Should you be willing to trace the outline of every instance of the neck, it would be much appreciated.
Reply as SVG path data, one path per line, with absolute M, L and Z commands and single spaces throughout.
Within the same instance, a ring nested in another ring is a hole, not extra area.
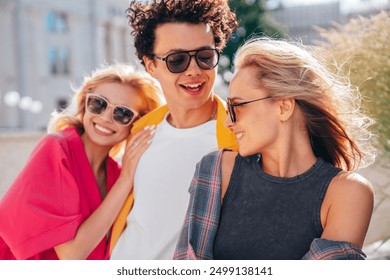
M 86 155 L 90 164 L 92 170 L 102 199 L 104 199 L 107 194 L 107 183 L 106 164 L 107 158 L 111 147 L 107 147 L 98 145 L 91 141 L 85 133 L 81 137 L 84 147 Z
M 86 155 L 93 171 L 95 175 L 101 170 L 103 165 L 104 165 L 108 155 L 111 148 L 112 147 L 106 147 L 100 146 L 95 144 L 87 138 L 86 134 L 84 133 L 81 137 L 84 147 Z
M 312 167 L 316 163 L 317 159 L 313 153 L 303 154 L 299 156 L 294 153 L 289 153 L 287 156 L 281 153 L 279 154 L 274 154 L 273 157 L 268 154 L 262 154 L 262 168 L 264 171 L 266 173 L 276 177 L 290 178 L 304 173 Z
M 217 115 L 218 105 L 216 100 L 212 99 L 199 108 L 188 109 L 184 108 L 169 108 L 169 114 L 167 120 L 173 127 L 178 128 L 190 128 L 198 126 L 211 120 L 215 119 Z
M 311 147 L 309 137 L 307 133 L 302 133 L 302 130 L 297 130 L 289 134 L 286 130 L 282 132 L 283 136 L 265 151 L 262 152 L 262 167 L 265 172 L 273 176 L 289 178 L 302 174 L 312 167 L 317 160 Z

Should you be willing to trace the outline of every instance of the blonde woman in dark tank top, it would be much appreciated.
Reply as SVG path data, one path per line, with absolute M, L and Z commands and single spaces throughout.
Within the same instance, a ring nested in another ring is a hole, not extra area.
M 372 122 L 370 118 L 362 114 L 359 108 L 359 92 L 352 85 L 328 71 L 321 60 L 317 58 L 306 48 L 290 42 L 261 38 L 249 41 L 237 51 L 235 62 L 236 71 L 229 86 L 228 116 L 224 124 L 236 135 L 239 148 L 238 153 L 230 151 L 218 151 L 205 156 L 198 164 L 190 190 L 191 198 L 187 216 L 175 255 L 175 259 L 366 259 L 362 248 L 373 210 L 373 190 L 371 184 L 354 171 L 360 166 L 371 164 L 376 156 L 371 143 L 371 133 L 366 129 Z

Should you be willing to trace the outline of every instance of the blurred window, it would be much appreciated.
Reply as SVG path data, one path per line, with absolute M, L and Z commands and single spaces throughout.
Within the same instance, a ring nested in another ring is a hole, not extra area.
M 53 75 L 67 75 L 70 73 L 69 64 L 69 49 L 65 47 L 49 47 L 48 53 L 48 57 L 50 73 Z
M 68 31 L 68 24 L 67 17 L 65 13 L 59 12 L 50 11 L 47 13 L 46 20 L 46 28 L 48 32 L 53 33 L 64 33 Z

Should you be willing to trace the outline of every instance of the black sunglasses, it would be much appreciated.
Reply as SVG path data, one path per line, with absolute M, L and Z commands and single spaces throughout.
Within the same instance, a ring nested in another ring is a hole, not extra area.
M 113 107 L 112 116 L 113 121 L 121 125 L 127 126 L 127 125 L 131 124 L 138 114 L 137 112 L 124 105 L 114 105 L 110 104 L 108 100 L 104 97 L 98 94 L 88 93 L 86 100 L 86 109 L 91 113 L 97 115 L 103 114 L 108 107 Z
M 264 100 L 267 99 L 272 98 L 272 96 L 269 96 L 265 97 L 253 100 L 237 103 L 231 102 L 233 101 L 229 98 L 227 98 L 227 103 L 228 113 L 230 117 L 232 122 L 234 123 L 237 121 L 236 114 L 234 108 L 235 107 L 241 106 L 252 103 L 258 101 Z
M 211 49 L 201 49 L 197 50 L 183 51 L 172 53 L 164 57 L 160 57 L 156 55 L 152 54 L 153 57 L 166 62 L 167 67 L 170 72 L 175 73 L 180 73 L 185 71 L 189 67 L 192 57 L 195 57 L 196 63 L 201 69 L 208 70 L 212 69 L 218 65 L 219 59 L 220 54 L 218 50 L 209 48 Z M 191 55 L 190 52 L 196 52 Z

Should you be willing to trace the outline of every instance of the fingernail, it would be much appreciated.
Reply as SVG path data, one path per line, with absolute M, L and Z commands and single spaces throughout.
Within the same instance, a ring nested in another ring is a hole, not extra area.
M 149 130 L 155 129 L 156 127 L 157 126 L 153 124 L 153 125 L 149 127 Z
M 156 131 L 154 128 L 150 133 L 150 135 L 154 135 Z
M 150 128 L 150 126 L 146 126 L 145 125 L 144 130 L 149 130 Z
M 152 139 L 151 139 L 147 141 L 147 144 L 150 144 L 152 141 Z

